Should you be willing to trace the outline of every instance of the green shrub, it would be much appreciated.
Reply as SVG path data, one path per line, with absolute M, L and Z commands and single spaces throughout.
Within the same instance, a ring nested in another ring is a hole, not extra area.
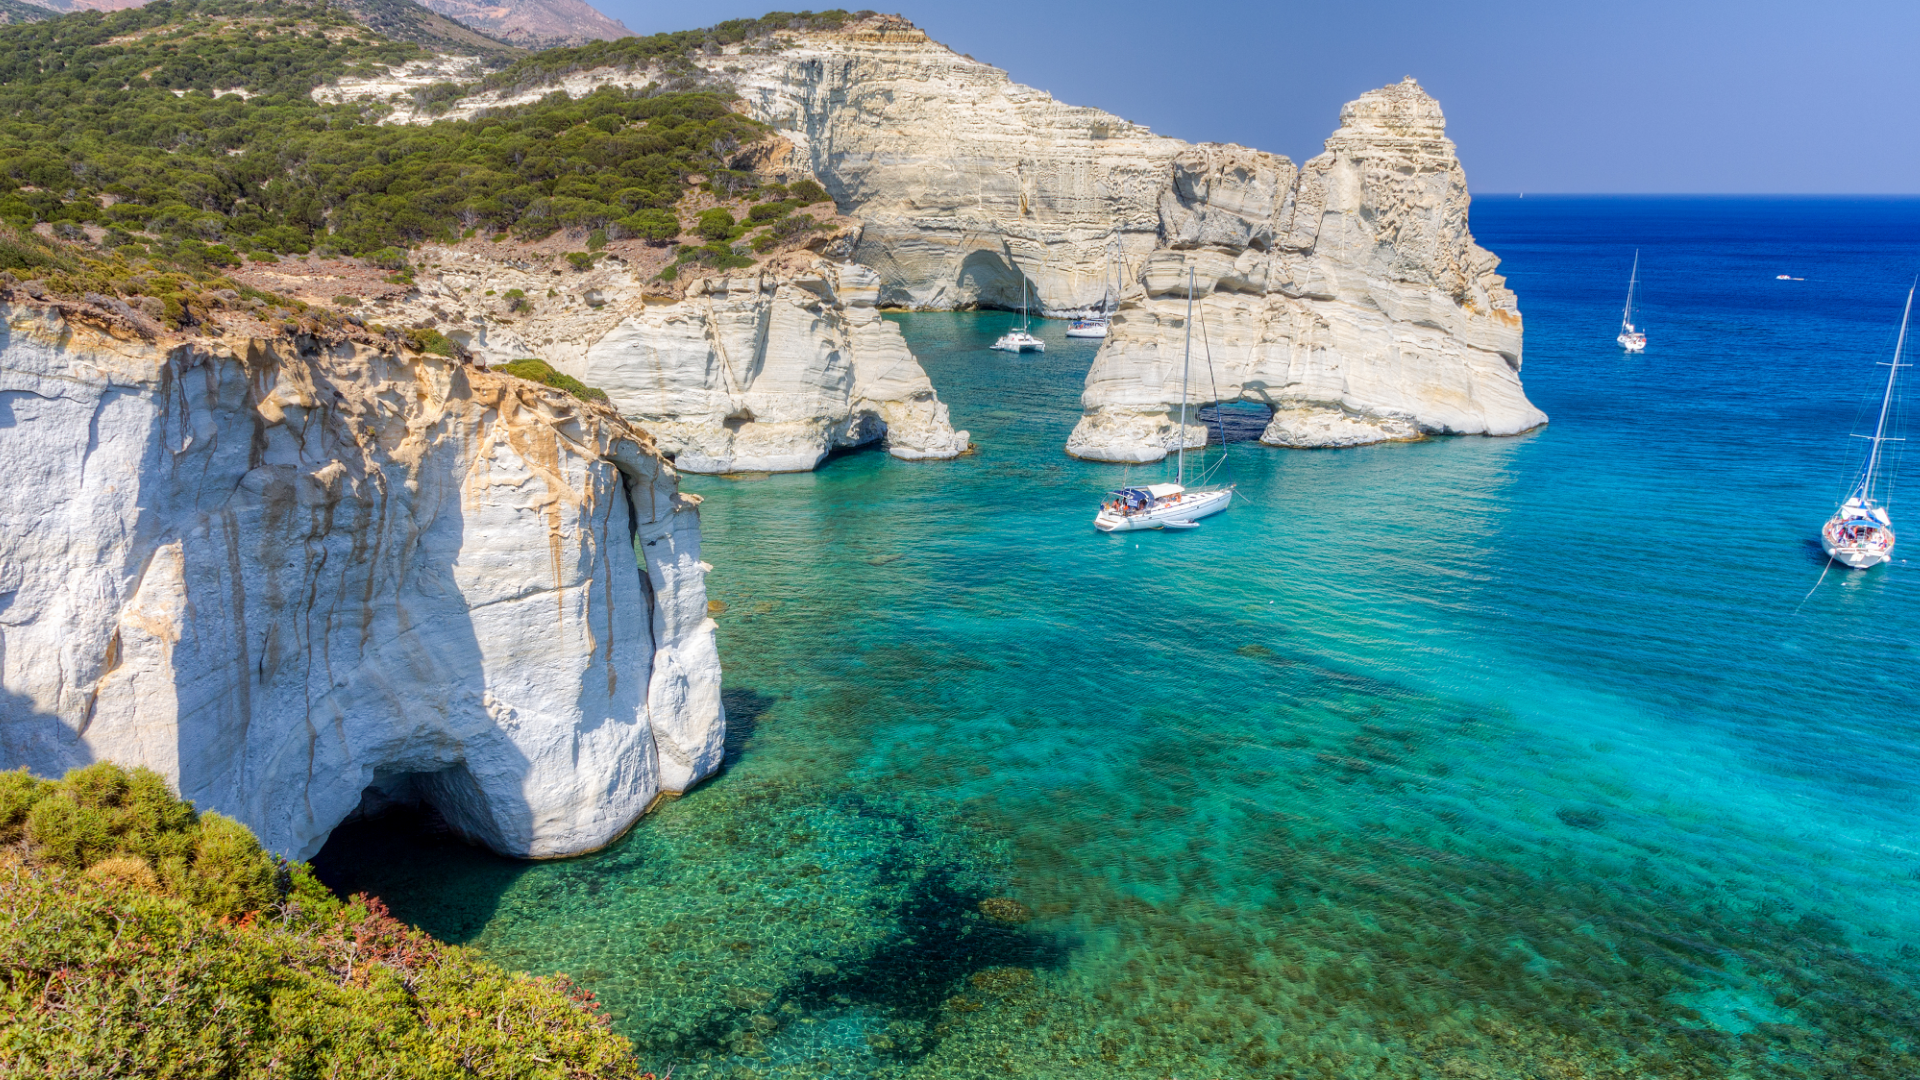
M 606 247 L 609 241 L 607 230 L 603 228 L 592 231 L 587 240 L 587 248 L 589 252 L 596 252 Z
M 531 310 L 532 305 L 527 299 L 524 290 L 513 288 L 506 291 L 502 296 L 507 302 L 510 311 L 519 312 Z
M 770 232 L 782 239 L 788 239 L 806 232 L 821 228 L 820 222 L 809 215 L 796 215 L 773 222 Z
M 570 1080 L 641 1080 L 628 1040 L 615 1035 L 586 992 L 564 978 L 517 976 L 394 920 L 377 899 L 336 899 L 300 864 L 277 864 L 242 825 L 173 798 L 155 773 L 95 764 L 55 782 L 35 780 L 23 772 L 0 773 L 0 829 L 21 830 L 23 817 L 88 821 L 130 844 L 171 852 L 156 860 L 126 848 L 81 867 L 53 859 L 41 845 L 0 847 L 0 1070 L 11 1076 L 300 1077 L 564 1077 Z
M 748 216 L 749 220 L 755 222 L 764 222 L 783 217 L 790 213 L 793 208 L 792 204 L 782 201 L 756 205 L 750 208 Z
M 671 243 L 680 234 L 681 226 L 677 216 L 669 210 L 652 209 L 638 211 L 617 223 L 621 229 L 633 237 L 657 245 Z
M 405 331 L 403 336 L 408 347 L 418 352 L 446 357 L 454 357 L 458 351 L 453 341 L 434 328 L 416 328 Z
M 594 253 L 588 252 L 570 252 L 564 256 L 576 271 L 585 271 L 591 268 L 598 256 Z
M 736 222 L 731 213 L 723 208 L 714 208 L 702 212 L 697 216 L 696 231 L 701 237 L 711 241 L 731 239 Z
M 278 898 L 274 888 L 275 864 L 242 825 L 219 814 L 197 815 L 191 805 L 176 798 L 159 775 L 142 767 L 129 771 L 107 761 L 72 771 L 60 783 L 35 781 L 23 771 L 0 774 L 0 840 L 26 839 L 37 862 L 79 873 L 111 860 L 144 865 L 171 894 L 192 901 L 200 910 L 219 916 L 231 916 L 268 906 Z
M 10 845 L 24 838 L 29 810 L 40 796 L 44 786 L 42 782 L 32 776 L 25 768 L 0 773 L 0 846 Z
M 829 200 L 829 194 L 818 182 L 810 178 L 804 178 L 788 185 L 789 198 L 798 205 L 803 206 Z
M 554 369 L 546 361 L 535 358 L 525 358 L 513 361 L 496 369 L 506 374 L 564 391 L 582 400 L 605 403 L 609 400 L 604 391 L 589 387 L 577 380 Z

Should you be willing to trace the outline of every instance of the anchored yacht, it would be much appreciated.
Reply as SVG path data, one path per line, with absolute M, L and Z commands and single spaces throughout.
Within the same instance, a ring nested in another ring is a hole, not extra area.
M 1883 444 L 1900 440 L 1888 438 L 1885 434 L 1898 371 L 1907 366 L 1901 362 L 1914 293 L 1910 288 L 1876 428 L 1862 474 L 1844 501 L 1821 530 L 1822 547 L 1832 559 L 1850 568 L 1865 569 L 1889 560 L 1896 539 L 1888 509 L 1876 495 L 1875 489 L 1884 463 Z
M 1176 482 L 1124 488 L 1110 492 L 1111 499 L 1103 503 L 1094 520 L 1095 529 L 1104 532 L 1196 528 L 1199 519 L 1221 512 L 1231 504 L 1235 486 L 1231 484 L 1187 488 L 1184 483 L 1184 465 L 1193 314 L 1193 272 L 1190 267 L 1185 356 L 1183 363 L 1183 372 Z M 1222 425 L 1222 443 L 1224 452 L 1224 429 Z

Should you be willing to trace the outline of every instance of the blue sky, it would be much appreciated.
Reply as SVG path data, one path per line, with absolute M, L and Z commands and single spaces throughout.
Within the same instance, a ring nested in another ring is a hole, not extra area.
M 1920 0 L 1581 2 L 1255 2 L 1232 0 L 1210 3 L 897 0 L 892 6 L 935 37 L 1069 103 L 1097 106 L 1183 139 L 1232 141 L 1301 159 L 1319 151 L 1342 102 L 1411 73 L 1441 101 L 1474 189 L 1483 192 L 1920 193 Z M 706 26 L 726 18 L 764 14 L 772 2 L 589 0 L 639 33 Z

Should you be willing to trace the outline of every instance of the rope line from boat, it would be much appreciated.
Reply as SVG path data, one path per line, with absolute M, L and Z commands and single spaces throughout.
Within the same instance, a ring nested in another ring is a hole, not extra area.
M 1227 442 L 1224 430 L 1224 417 L 1213 366 L 1211 361 L 1210 342 L 1204 320 L 1204 307 L 1196 318 L 1203 341 L 1203 354 L 1206 358 L 1211 396 L 1216 414 L 1216 423 L 1222 449 L 1222 457 L 1211 467 L 1203 470 L 1201 477 L 1202 485 L 1224 466 L 1231 475 Z
M 1814 585 L 1795 608 L 1794 614 L 1797 615 L 1806 602 L 1810 598 L 1823 582 L 1835 561 L 1830 555 L 1821 574 Z

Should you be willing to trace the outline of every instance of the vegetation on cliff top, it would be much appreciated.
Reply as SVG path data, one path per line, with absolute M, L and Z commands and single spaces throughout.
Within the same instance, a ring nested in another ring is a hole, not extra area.
M 696 53 L 715 54 L 725 47 L 773 35 L 779 31 L 831 30 L 876 13 L 869 11 L 852 12 L 837 9 L 821 12 L 772 12 L 758 18 L 728 20 L 707 28 L 597 41 L 574 47 L 546 50 L 520 60 L 484 79 L 481 89 L 513 91 L 555 83 L 572 73 L 606 67 L 628 69 L 658 65 L 667 77 L 696 75 L 692 59 Z
M 286 864 L 265 853 L 243 825 L 176 799 L 157 774 L 100 763 L 73 772 L 60 782 L 37 780 L 23 771 L 0 773 L 0 1075 L 234 1077 L 252 1076 L 640 1078 L 628 1041 L 613 1033 L 586 993 L 563 979 L 516 976 L 397 922 L 376 899 L 336 899 L 300 864 Z
M 537 358 L 523 358 L 498 367 L 501 372 L 567 392 L 575 397 L 585 401 L 608 402 L 608 396 L 604 391 L 588 386 L 576 379 L 558 371 L 545 361 Z
M 630 94 L 609 87 L 576 101 L 562 94 L 474 119 L 419 126 L 378 125 L 384 105 L 316 103 L 309 92 L 331 78 L 427 55 L 415 46 L 386 41 L 327 5 L 283 0 L 161 0 L 142 8 L 0 29 L 0 218 L 17 223 L 93 224 L 113 230 L 105 242 L 168 258 L 182 241 L 221 246 L 233 253 L 300 254 L 323 248 L 363 256 L 481 229 L 537 239 L 563 227 L 657 229 L 640 211 L 673 206 L 696 174 L 726 170 L 729 156 L 764 131 L 716 93 Z

